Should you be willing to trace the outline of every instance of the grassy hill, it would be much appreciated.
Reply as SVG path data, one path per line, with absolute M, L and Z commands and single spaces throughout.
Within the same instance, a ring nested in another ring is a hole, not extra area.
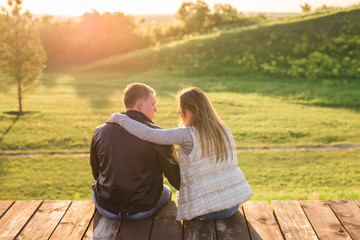
M 339 10 L 322 13 L 314 13 L 288 18 L 261 26 L 254 26 L 246 28 L 237 28 L 226 31 L 220 31 L 212 34 L 196 36 L 189 36 L 183 40 L 156 47 L 141 50 L 124 55 L 116 56 L 84 66 L 77 70 L 86 72 L 93 71 L 119 72 L 132 75 L 146 73 L 157 77 L 161 75 L 182 78 L 184 83 L 190 78 L 191 83 L 204 87 L 209 90 L 219 89 L 228 91 L 255 92 L 266 95 L 284 96 L 293 100 L 322 106 L 343 107 L 355 109 L 360 108 L 359 95 L 360 57 L 360 8 L 350 8 L 343 10 Z
M 360 76 L 360 9 L 347 9 L 320 15 L 309 14 L 304 16 L 300 16 L 263 26 L 255 26 L 247 28 L 239 28 L 207 35 L 203 35 L 196 37 L 190 37 L 182 41 L 175 42 L 162 46 L 144 50 L 126 55 L 118 56 L 89 65 L 89 69 L 98 70 L 130 72 L 131 73 L 144 71 L 156 67 L 166 70 L 170 74 L 185 76 L 197 76 L 210 75 L 214 76 L 233 75 L 242 75 L 247 72 L 260 71 L 277 75 L 299 77 L 303 76 L 310 77 L 347 77 L 354 78 Z

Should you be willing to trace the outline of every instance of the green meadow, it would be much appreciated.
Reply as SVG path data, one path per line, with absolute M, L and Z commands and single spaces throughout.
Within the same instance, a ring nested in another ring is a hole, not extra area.
M 287 29 L 300 26 L 302 21 L 324 24 L 326 15 L 312 20 L 299 18 L 285 23 L 258 26 L 251 28 L 227 30 L 223 32 L 191 37 L 180 41 L 138 51 L 61 71 L 55 67 L 49 68 L 39 79 L 39 86 L 26 94 L 22 108 L 33 113 L 22 116 L 9 115 L 4 112 L 17 111 L 17 94 L 15 88 L 8 88 L 6 94 L 0 94 L 0 154 L 43 153 L 64 153 L 64 155 L 0 156 L 0 185 L 2 192 L 0 199 L 90 199 L 92 179 L 88 156 L 70 154 L 75 152 L 88 153 L 94 128 L 102 124 L 115 111 L 124 111 L 122 100 L 123 89 L 131 82 L 143 82 L 153 87 L 157 92 L 157 103 L 158 111 L 153 122 L 165 128 L 177 127 L 179 119 L 175 97 L 179 90 L 192 86 L 199 87 L 207 93 L 217 112 L 231 130 L 238 148 L 265 148 L 287 146 L 313 146 L 360 145 L 360 82 L 355 72 L 350 77 L 339 73 L 337 77 L 321 76 L 299 76 L 271 73 L 256 65 L 265 66 L 263 62 L 249 60 L 261 53 L 265 55 L 265 48 L 276 49 L 284 45 L 284 52 L 277 52 L 277 57 L 293 53 L 284 43 L 274 41 Z M 240 151 L 238 151 L 239 164 L 255 193 L 253 200 L 290 199 L 358 199 L 360 195 L 360 149 L 355 149 L 335 150 Z M 272 45 L 263 45 L 263 51 L 252 41 L 274 32 Z M 338 16 L 343 21 L 357 17 L 358 10 L 344 14 L 340 13 L 329 16 L 332 21 Z M 296 42 L 298 32 L 288 32 L 286 38 Z M 285 69 L 288 63 L 275 65 L 277 70 Z M 253 50 L 244 51 L 245 43 L 249 43 L 248 48 Z M 243 66 L 243 62 L 251 62 L 250 66 Z M 264 60 L 271 62 L 271 57 Z
M 238 152 L 239 165 L 254 191 L 254 195 L 251 200 L 294 199 L 310 200 L 325 199 L 358 199 L 360 192 L 359 188 L 360 174 L 360 162 L 355 160 L 360 155 L 360 150 L 343 150 L 319 151 L 315 150 L 263 151 Z M 68 155 L 58 156 L 45 155 L 29 157 L 1 157 L 1 165 L 0 186 L 2 190 L 0 200 L 14 199 L 18 200 L 35 199 L 63 199 L 86 200 L 91 199 L 91 184 L 93 180 L 88 156 L 80 156 Z
M 359 94 L 359 82 L 344 83 L 340 80 L 330 80 L 332 84 L 322 80 L 304 82 L 296 79 L 275 79 L 266 76 L 224 77 L 214 78 L 210 77 L 196 78 L 175 77 L 151 73 L 124 76 L 114 73 L 88 72 L 80 73 L 44 74 L 43 78 L 44 84 L 34 92 L 26 96 L 24 103 L 24 111 L 34 111 L 35 113 L 19 117 L 2 113 L 13 110 L 17 107 L 15 90 L 11 95 L 1 95 L 0 99 L 1 119 L 0 126 L 2 133 L 0 140 L 2 152 L 16 153 L 27 152 L 60 152 L 89 151 L 90 142 L 94 128 L 104 122 L 115 111 L 125 111 L 122 102 L 122 92 L 125 86 L 132 82 L 144 82 L 153 87 L 157 92 L 157 103 L 158 111 L 155 116 L 154 122 L 159 125 L 168 128 L 176 127 L 179 119 L 175 97 L 179 89 L 191 86 L 196 86 L 206 91 L 218 113 L 232 131 L 237 147 L 242 148 L 255 147 L 297 146 L 360 144 L 360 131 L 359 110 L 350 108 L 321 106 L 318 102 L 323 103 L 334 97 L 338 97 L 340 100 L 355 101 L 349 93 Z M 341 88 L 345 90 L 339 92 Z

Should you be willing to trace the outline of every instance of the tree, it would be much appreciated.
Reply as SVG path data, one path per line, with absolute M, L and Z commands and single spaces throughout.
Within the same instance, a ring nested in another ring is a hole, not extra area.
M 80 19 L 80 21 L 52 21 L 50 17 L 42 18 L 40 30 L 41 38 L 48 57 L 47 63 L 49 66 L 54 65 L 59 65 L 68 66 L 87 63 L 102 59 L 115 55 L 122 54 L 149 46 L 152 43 L 150 37 L 143 34 L 140 29 L 140 23 L 137 24 L 132 16 L 119 12 L 115 12 L 111 13 L 107 12 L 101 14 L 94 9 L 92 12 L 85 13 Z
M 2 7 L 1 12 L 2 18 L 0 42 L 0 70 L 2 74 L 6 76 L 10 83 L 17 86 L 18 91 L 19 115 L 23 115 L 22 100 L 23 90 L 36 83 L 36 79 L 41 73 L 45 66 L 46 54 L 42 45 L 35 21 L 29 11 L 21 12 L 21 8 L 22 0 L 8 0 L 9 10 L 3 7 Z
M 192 2 L 186 2 L 184 1 L 178 10 L 176 14 L 176 18 L 177 18 L 183 22 L 185 26 L 185 30 L 190 33 L 193 32 L 199 32 L 206 27 L 206 22 L 209 16 L 210 11 L 208 6 L 207 3 L 199 0 L 196 3 Z
M 310 5 L 307 3 L 303 4 L 305 5 L 300 5 L 301 8 L 303 13 L 306 13 L 311 12 L 311 5 Z
M 238 13 L 237 9 L 232 6 L 233 5 L 227 4 L 215 4 L 213 8 L 212 21 L 213 21 L 212 25 L 215 26 L 219 26 L 223 25 L 236 23 L 242 17 L 244 17 L 242 15 Z

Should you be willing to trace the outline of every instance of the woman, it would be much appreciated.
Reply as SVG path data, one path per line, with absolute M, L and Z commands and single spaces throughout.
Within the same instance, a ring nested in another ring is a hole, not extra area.
M 230 131 L 216 113 L 205 93 L 197 88 L 187 88 L 178 94 L 179 113 L 182 121 L 181 127 L 172 129 L 154 129 L 140 123 L 122 114 L 114 113 L 107 122 L 114 122 L 125 128 L 127 131 L 143 140 L 153 142 L 159 144 L 179 144 L 179 161 L 181 181 L 180 188 L 178 195 L 178 205 L 177 220 L 187 220 L 195 218 L 202 220 L 221 219 L 229 217 L 236 213 L 240 204 L 248 200 L 253 194 L 252 190 L 246 180 L 238 165 L 234 141 Z

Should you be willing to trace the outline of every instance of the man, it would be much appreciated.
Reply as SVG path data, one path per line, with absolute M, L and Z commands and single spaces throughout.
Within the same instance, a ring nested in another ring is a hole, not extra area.
M 172 146 L 159 145 L 152 143 L 143 141 L 127 132 L 125 129 L 116 124 L 110 123 L 105 123 L 95 129 L 91 145 L 90 160 L 93 176 L 96 181 L 93 187 L 93 200 L 98 211 L 104 216 L 109 218 L 134 220 L 148 217 L 152 215 L 163 205 L 171 199 L 171 191 L 169 187 L 163 184 L 163 172 L 175 189 L 179 189 L 180 183 L 180 175 L 177 157 Z M 127 116 L 142 123 L 154 128 L 160 128 L 153 124 L 152 120 L 157 109 L 155 105 L 156 104 L 155 91 L 147 85 L 139 83 L 135 83 L 128 86 L 124 91 L 124 98 L 123 98 Z

